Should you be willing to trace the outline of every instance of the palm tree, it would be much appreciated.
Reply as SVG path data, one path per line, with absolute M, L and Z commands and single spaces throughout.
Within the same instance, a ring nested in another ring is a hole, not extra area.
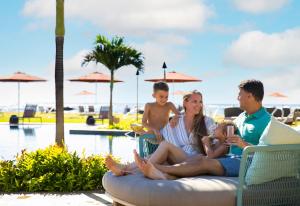
M 110 70 L 111 77 L 110 86 L 110 102 L 109 121 L 109 125 L 113 125 L 113 120 L 112 116 L 113 112 L 112 99 L 114 79 L 114 73 L 120 68 L 124 66 L 132 65 L 137 68 L 137 70 L 142 72 L 144 68 L 144 58 L 141 52 L 139 52 L 133 48 L 124 44 L 124 37 L 113 37 L 110 42 L 105 36 L 101 35 L 96 36 L 95 46 L 93 50 L 85 56 L 82 65 L 86 65 L 90 62 L 95 62 L 96 64 L 101 63 Z
M 64 145 L 64 115 L 63 104 L 64 106 L 63 99 L 63 81 L 64 77 L 63 66 L 63 54 L 64 36 L 65 32 L 64 23 L 64 0 L 56 0 L 56 27 L 55 31 L 56 37 L 56 48 L 55 69 L 55 84 L 56 106 L 56 137 L 55 141 L 57 145 L 62 146 Z

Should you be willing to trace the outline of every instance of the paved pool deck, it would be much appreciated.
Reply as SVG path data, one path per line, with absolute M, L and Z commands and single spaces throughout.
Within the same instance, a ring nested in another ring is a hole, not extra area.
M 112 206 L 112 200 L 106 195 L 102 192 L 94 191 L 90 192 L 66 193 L 10 193 L 0 194 L 0 205 L 3 206 Z

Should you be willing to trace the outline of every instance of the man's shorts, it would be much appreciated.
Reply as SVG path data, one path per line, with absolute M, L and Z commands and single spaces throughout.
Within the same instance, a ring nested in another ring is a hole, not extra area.
M 223 158 L 217 158 L 218 162 L 219 161 L 223 168 L 225 173 L 224 172 L 224 176 L 232 177 L 236 177 L 239 176 L 239 170 L 240 166 L 241 156 L 227 156 Z

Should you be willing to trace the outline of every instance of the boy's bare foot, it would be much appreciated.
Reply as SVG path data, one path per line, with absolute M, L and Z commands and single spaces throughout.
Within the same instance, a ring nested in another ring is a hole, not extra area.
M 135 149 L 134 151 L 134 157 L 136 164 L 144 175 L 145 176 L 151 179 L 159 180 L 163 180 L 167 179 L 166 175 L 160 171 L 156 168 L 154 166 L 150 161 L 147 161 L 147 162 L 141 158 L 139 156 L 136 151 Z
M 108 169 L 110 169 L 114 175 L 118 176 L 122 176 L 126 174 L 126 173 L 123 169 L 124 166 L 123 166 L 119 164 L 114 160 L 110 157 L 112 156 L 107 156 L 105 160 L 105 163 Z

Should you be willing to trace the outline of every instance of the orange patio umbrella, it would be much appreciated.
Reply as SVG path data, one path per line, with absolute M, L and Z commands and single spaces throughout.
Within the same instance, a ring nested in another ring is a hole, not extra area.
M 279 92 L 272 92 L 274 93 L 270 93 L 268 96 L 282 98 L 287 98 L 287 96 Z
M 192 82 L 199 82 L 203 81 L 195 77 L 180 73 L 173 71 L 171 72 L 167 72 L 166 74 L 166 78 L 162 77 L 150 79 L 146 79 L 145 81 L 153 82 L 157 82 L 162 81 L 169 83 L 179 83 Z M 173 85 L 173 89 L 174 92 L 174 85 L 174 84 Z M 173 94 L 174 95 L 175 91 Z
M 170 72 L 167 72 L 166 74 L 166 78 L 162 77 L 144 80 L 146 81 L 155 82 L 164 81 L 170 83 L 176 83 L 193 82 L 200 82 L 203 80 L 198 79 L 195 77 L 190 76 L 180 73 L 174 71 Z
M 110 83 L 111 79 L 112 78 L 108 75 L 104 74 L 100 72 L 94 72 L 87 75 L 82 76 L 77 78 L 69 79 L 69 81 L 76 82 L 80 82 L 95 83 L 95 103 L 97 103 L 97 83 Z M 123 82 L 123 81 L 115 79 L 114 78 L 114 83 Z
M 96 95 L 94 94 L 96 93 L 92 92 L 85 90 L 84 90 L 80 92 L 75 95 L 85 95 L 83 96 L 90 95 Z
M 30 75 L 22 72 L 16 72 L 10 76 L 4 77 L 0 77 L 0 82 L 17 82 L 18 84 L 18 112 L 19 114 L 20 104 L 20 83 L 25 82 L 25 83 L 30 82 L 42 82 L 46 81 L 46 80 L 39 77 Z
M 174 92 L 173 91 L 173 95 L 182 95 L 183 96 L 191 92 L 178 90 Z

